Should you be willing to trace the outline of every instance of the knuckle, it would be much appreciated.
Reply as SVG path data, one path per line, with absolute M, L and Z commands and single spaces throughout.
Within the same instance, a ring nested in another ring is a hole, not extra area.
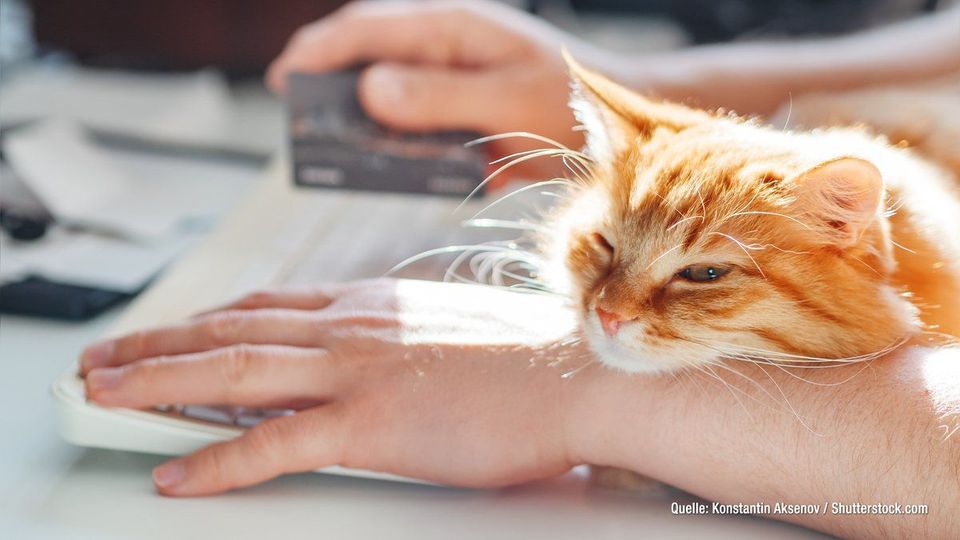
M 360 79 L 358 88 L 360 100 L 370 115 L 384 121 L 394 121 L 402 115 L 402 111 L 398 110 L 397 106 L 404 103 L 410 94 L 406 78 L 400 76 L 397 70 L 392 66 L 375 64 L 363 72 Z
M 365 13 L 369 8 L 367 1 L 361 0 L 347 3 L 338 9 L 335 15 L 342 19 L 351 19 Z
M 234 311 L 227 311 L 214 314 L 209 318 L 203 329 L 210 339 L 219 344 L 228 344 L 232 343 L 236 336 L 239 328 L 243 320 L 243 313 Z
M 244 387 L 250 379 L 254 354 L 251 346 L 246 344 L 238 344 L 225 349 L 224 354 L 220 357 L 218 366 L 221 379 L 229 396 L 233 394 Z
M 299 48 L 303 46 L 307 46 L 313 41 L 318 32 L 321 32 L 326 23 L 326 19 L 322 19 L 303 25 L 296 29 L 291 35 L 288 41 L 288 48 Z
M 152 374 L 154 374 L 161 370 L 167 362 L 167 358 L 162 356 L 150 358 L 134 363 L 122 366 L 120 373 L 121 379 L 128 382 L 142 378 L 148 380 L 152 378 Z
M 244 306 L 253 307 L 258 307 L 268 305 L 270 304 L 274 297 L 273 291 L 265 290 L 258 290 L 248 294 L 242 298 L 240 304 Z
M 116 350 L 118 357 L 125 359 L 135 359 L 143 357 L 149 349 L 149 343 L 151 342 L 150 333 L 146 330 L 138 330 L 119 339 L 116 344 Z
M 302 43 L 307 40 L 314 28 L 314 23 L 301 26 L 294 31 L 289 39 L 290 43 L 294 44 L 298 44 Z
M 278 462 L 276 458 L 277 452 L 282 436 L 282 432 L 277 422 L 273 421 L 270 421 L 259 424 L 251 429 L 244 435 L 249 451 L 258 462 L 272 466 L 276 465 Z

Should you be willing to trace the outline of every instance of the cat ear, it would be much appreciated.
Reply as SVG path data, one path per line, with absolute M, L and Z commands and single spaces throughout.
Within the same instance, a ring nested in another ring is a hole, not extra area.
M 839 245 L 846 247 L 856 242 L 864 231 L 880 213 L 884 192 L 884 185 L 880 171 L 871 163 L 860 158 L 845 157 L 825 162 L 801 174 L 793 180 L 796 193 L 796 204 L 800 212 L 809 218 L 807 221 Z
M 649 100 L 593 71 L 585 69 L 563 49 L 562 53 L 572 79 L 573 92 L 571 106 L 577 119 L 586 129 L 587 146 L 591 157 L 600 162 L 610 162 L 618 155 L 635 144 L 638 138 L 646 139 L 658 128 L 666 128 L 676 132 L 711 118 L 708 114 L 676 104 Z

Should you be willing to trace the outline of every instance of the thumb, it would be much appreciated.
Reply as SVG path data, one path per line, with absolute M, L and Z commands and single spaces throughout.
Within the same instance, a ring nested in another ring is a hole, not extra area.
M 501 123 L 496 102 L 497 89 L 502 88 L 495 73 L 466 71 L 437 66 L 412 65 L 395 63 L 378 63 L 366 69 L 360 77 L 358 89 L 359 98 L 366 112 L 375 120 L 391 128 L 405 131 L 470 130 L 486 133 L 493 133 L 501 130 Z
M 286 416 L 271 419 L 257 425 L 234 439 L 205 447 L 187 456 L 169 461 L 154 469 L 153 476 L 156 487 L 161 494 L 173 496 L 192 496 L 213 494 L 266 481 L 283 473 L 303 471 L 339 464 L 343 457 L 341 414 L 337 410 L 335 405 L 328 405 Z

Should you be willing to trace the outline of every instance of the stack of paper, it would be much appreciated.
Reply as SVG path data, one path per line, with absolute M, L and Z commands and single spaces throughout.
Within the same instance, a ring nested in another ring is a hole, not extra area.
M 210 151 L 227 150 L 265 156 L 278 144 L 272 139 L 281 129 L 266 127 L 260 140 L 242 135 L 255 129 L 236 129 L 251 118 L 239 116 L 224 81 L 214 73 L 168 76 L 113 73 L 69 69 L 31 71 L 0 87 L 0 122 L 5 128 L 2 141 L 5 163 L 0 181 L 0 205 L 6 212 L 50 218 L 55 222 L 42 239 L 22 243 L 0 234 L 0 285 L 34 275 L 56 282 L 130 293 L 138 291 L 242 193 L 259 172 L 261 161 L 231 159 Z M 164 147 L 188 148 L 199 151 L 184 155 L 157 147 L 105 145 L 93 134 L 117 136 Z M 279 110 L 255 118 L 253 123 L 283 122 Z

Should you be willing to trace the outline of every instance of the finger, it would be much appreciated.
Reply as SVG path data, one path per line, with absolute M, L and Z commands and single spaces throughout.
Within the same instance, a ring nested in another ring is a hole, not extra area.
M 406 131 L 428 131 L 450 129 L 464 129 L 485 132 L 499 131 L 505 123 L 501 115 L 505 112 L 502 90 L 506 82 L 499 71 L 471 71 L 434 66 L 379 63 L 366 69 L 361 76 L 358 85 L 359 98 L 367 113 L 378 122 L 395 129 Z
M 330 305 L 334 299 L 333 292 L 326 288 L 309 287 L 311 288 L 292 288 L 258 291 L 251 293 L 235 301 L 199 314 L 204 315 L 220 311 L 237 310 L 247 310 L 271 308 L 278 309 L 305 310 L 315 310 L 322 309 Z
M 320 72 L 345 68 L 370 61 L 385 60 L 408 62 L 428 62 L 445 63 L 451 60 L 450 54 L 455 48 L 448 45 L 450 33 L 446 31 L 450 15 L 414 3 L 400 2 L 385 2 L 375 4 L 359 3 L 342 9 L 332 15 L 303 27 L 294 34 L 281 54 L 271 63 L 267 73 L 268 84 L 277 92 L 284 91 L 286 76 L 293 71 Z M 432 39 L 423 39 L 428 32 Z
M 272 309 L 250 310 L 236 310 L 219 312 L 203 316 L 175 325 L 139 331 L 119 338 L 102 341 L 89 346 L 81 353 L 80 372 L 84 374 L 97 367 L 118 366 L 140 359 L 204 351 L 240 343 L 255 344 L 271 344 L 301 347 L 318 346 L 321 326 L 317 317 L 310 311 Z
M 276 92 L 283 92 L 287 76 L 291 71 L 320 72 L 344 68 L 365 63 L 380 61 L 477 67 L 486 66 L 527 50 L 525 43 L 519 43 L 515 32 L 498 21 L 517 16 L 515 9 L 495 3 L 459 3 L 453 6 L 441 2 L 351 2 L 332 15 L 303 27 L 295 33 L 283 51 L 268 69 L 267 82 Z
M 86 397 L 104 406 L 139 408 L 168 403 L 189 404 L 217 404 L 262 407 L 281 403 L 325 400 L 332 395 L 338 383 L 334 380 L 336 371 L 330 368 L 329 355 L 321 349 L 274 346 L 239 345 L 210 351 L 169 357 L 153 358 L 119 367 L 93 369 L 85 379 Z
M 233 440 L 206 447 L 188 456 L 168 462 L 154 469 L 153 477 L 157 490 L 164 495 L 177 496 L 192 496 L 213 494 L 262 482 L 288 472 L 300 472 L 338 464 L 342 459 L 345 446 L 342 435 L 342 423 L 335 405 L 311 409 L 291 416 L 277 418 L 261 423 Z

